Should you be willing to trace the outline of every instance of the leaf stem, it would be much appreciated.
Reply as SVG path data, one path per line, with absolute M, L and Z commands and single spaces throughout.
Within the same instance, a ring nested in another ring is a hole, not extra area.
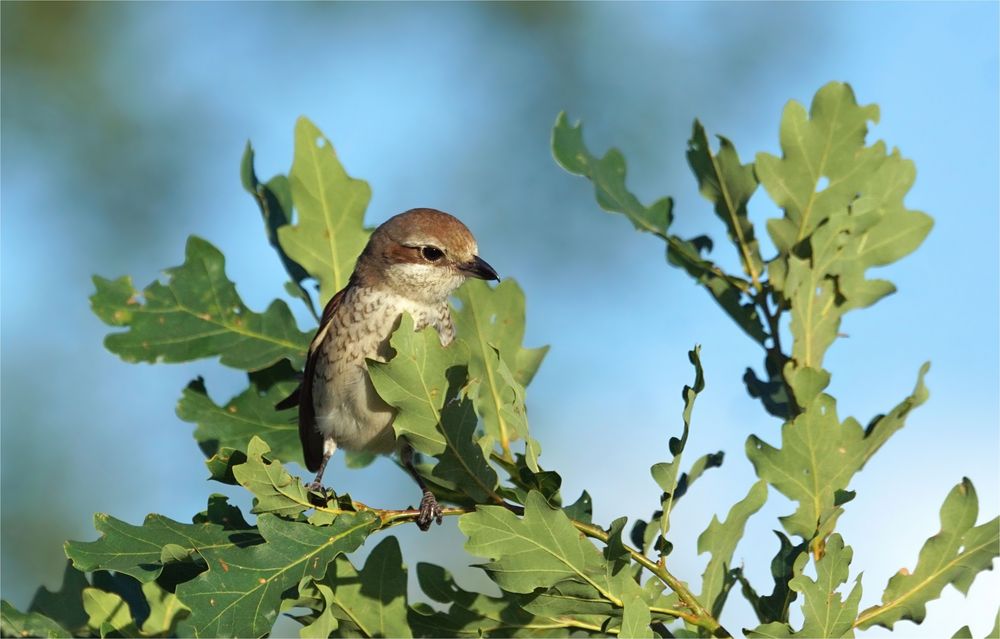
M 732 636 L 693 595 L 686 585 L 671 574 L 664 565 L 654 562 L 635 549 L 623 543 L 625 549 L 635 561 L 650 571 L 679 596 L 686 606 L 691 609 L 692 613 L 684 613 L 677 615 L 682 619 L 705 629 L 714 637 L 728 637 Z M 610 538 L 609 533 L 597 526 L 574 520 L 570 520 L 574 526 L 586 536 L 608 543 Z

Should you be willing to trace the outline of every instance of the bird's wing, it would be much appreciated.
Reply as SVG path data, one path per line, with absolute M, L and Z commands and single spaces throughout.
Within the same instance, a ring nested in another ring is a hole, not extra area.
M 302 382 L 290 395 L 276 404 L 275 409 L 280 410 L 291 408 L 297 405 L 299 409 L 298 416 L 299 436 L 307 469 L 313 472 L 317 471 L 322 461 L 324 446 L 323 437 L 316 428 L 312 394 L 312 387 L 315 374 L 315 368 L 321 345 L 329 336 L 332 319 L 344 296 L 346 287 L 333 296 L 324 309 L 317 332 L 310 344 Z

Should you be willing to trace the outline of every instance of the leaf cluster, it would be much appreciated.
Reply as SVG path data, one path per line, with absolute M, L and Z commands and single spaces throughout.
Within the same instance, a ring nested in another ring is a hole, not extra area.
M 927 605 L 950 583 L 965 593 L 978 572 L 991 568 L 1000 542 L 1000 519 L 977 525 L 979 500 L 967 478 L 952 490 L 941 509 L 941 532 L 927 540 L 912 573 L 904 570 L 889 579 L 880 604 L 859 613 L 861 574 L 851 582 L 852 551 L 835 527 L 852 498 L 851 480 L 928 396 L 922 366 L 913 393 L 864 427 L 852 417 L 840 420 L 823 363 L 847 312 L 871 305 L 895 290 L 889 281 L 868 278 L 869 269 L 897 261 L 917 248 L 932 227 L 929 215 L 907 209 L 902 201 L 914 178 L 913 164 L 865 137 L 878 108 L 858 105 L 849 86 L 834 82 L 818 91 L 809 110 L 791 101 L 779 127 L 782 157 L 760 154 L 745 164 L 727 138 L 713 151 L 703 125 L 695 121 L 686 155 L 702 194 L 711 202 L 743 271 L 731 274 L 710 259 L 711 238 L 672 235 L 674 207 L 669 197 L 644 206 L 625 186 L 625 158 L 615 149 L 598 158 L 584 146 L 582 128 L 560 115 L 551 141 L 558 164 L 592 181 L 599 205 L 665 241 L 667 261 L 690 275 L 764 352 L 764 377 L 747 368 L 746 390 L 782 422 L 779 447 L 751 434 L 744 449 L 759 478 L 721 519 L 714 516 L 696 543 L 709 558 L 697 589 L 673 574 L 671 516 L 705 471 L 723 464 L 723 450 L 687 459 L 695 400 L 706 386 L 698 346 L 688 354 L 695 378 L 682 391 L 681 425 L 650 472 L 658 494 L 648 520 L 594 523 L 590 495 L 565 503 L 559 474 L 540 465 L 541 446 L 529 429 L 526 392 L 548 349 L 524 347 L 525 295 L 512 279 L 494 287 L 474 279 L 455 295 L 453 315 L 458 337 L 446 348 L 431 327 L 417 332 L 406 314 L 389 341 L 395 354 L 388 362 L 368 362 L 373 385 L 397 413 L 393 426 L 419 452 L 418 468 L 466 538 L 465 548 L 500 590 L 493 596 L 466 590 L 442 567 L 420 562 L 415 567 L 421 596 L 414 596 L 398 540 L 382 531 L 414 521 L 417 510 L 373 507 L 342 494 L 313 492 L 283 464 L 301 461 L 293 415 L 273 407 L 297 385 L 310 333 L 300 330 L 282 299 L 258 313 L 244 305 L 217 249 L 199 237 L 188 240 L 184 263 L 140 291 L 128 278 L 94 278 L 93 312 L 116 330 L 106 338 L 106 347 L 126 361 L 177 362 L 212 358 L 247 375 L 247 387 L 228 401 L 217 402 L 200 376 L 182 390 L 176 414 L 191 424 L 212 481 L 241 487 L 253 496 L 252 523 L 222 495 L 210 495 L 207 508 L 185 524 L 153 513 L 137 526 L 100 513 L 94 518 L 99 540 L 66 543 L 69 564 L 60 591 L 40 590 L 25 613 L 3 602 L 0 629 L 4 636 L 266 636 L 282 612 L 301 623 L 300 636 L 730 636 L 720 620 L 733 589 L 748 599 L 760 621 L 750 637 L 852 637 L 855 628 L 923 620 Z M 296 123 L 294 159 L 289 173 L 260 182 L 249 143 L 241 167 L 242 184 L 260 208 L 266 236 L 289 279 L 285 292 L 311 312 L 343 287 L 370 233 L 363 223 L 371 188 L 346 173 L 328 139 L 304 117 Z M 762 508 L 772 487 L 795 503 L 795 511 L 782 518 L 769 592 L 760 594 L 732 559 L 752 516 Z M 747 205 L 761 184 L 780 214 L 765 224 L 776 253 L 765 260 Z M 374 546 L 362 566 L 350 555 L 372 537 Z M 804 622 L 793 629 L 789 609 L 801 597 Z M 371 459 L 355 455 L 348 465 L 362 465 Z

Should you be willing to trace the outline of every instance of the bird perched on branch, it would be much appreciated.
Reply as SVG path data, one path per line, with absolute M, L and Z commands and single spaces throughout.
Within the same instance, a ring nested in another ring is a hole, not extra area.
M 435 519 L 441 523 L 441 510 L 435 498 L 413 466 L 413 449 L 404 439 L 396 440 L 392 425 L 395 410 L 379 397 L 367 372 L 366 358 L 386 362 L 393 354 L 388 342 L 404 311 L 412 315 L 415 331 L 432 325 L 439 334 L 442 345 L 447 346 L 455 336 L 447 297 L 469 277 L 499 281 L 496 271 L 478 255 L 476 239 L 462 222 L 445 212 L 418 207 L 392 217 L 374 230 L 346 286 L 326 304 L 316 335 L 310 345 L 302 383 L 293 393 L 275 406 L 280 410 L 298 406 L 299 433 L 307 468 L 317 473 L 309 489 L 322 489 L 322 475 L 331 456 L 338 448 L 388 454 L 398 448 L 402 462 L 423 491 L 417 525 L 426 531 Z

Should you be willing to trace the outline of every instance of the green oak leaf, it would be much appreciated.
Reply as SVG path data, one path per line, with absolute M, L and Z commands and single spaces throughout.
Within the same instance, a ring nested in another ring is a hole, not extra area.
M 183 362 L 218 356 L 222 364 L 244 370 L 259 370 L 285 358 L 300 367 L 311 335 L 299 331 L 287 306 L 280 300 L 274 301 L 264 313 L 253 312 L 242 302 L 233 283 L 226 277 L 224 259 L 221 252 L 205 240 L 191 236 L 187 242 L 185 264 L 167 270 L 168 283 L 154 282 L 142 291 L 136 290 L 128 276 L 111 281 L 95 275 L 96 293 L 90 297 L 93 310 L 106 324 L 118 327 L 127 327 L 127 331 L 110 333 L 104 341 L 107 349 L 129 362 Z
M 346 285 L 357 259 L 367 242 L 370 233 L 363 226 L 364 213 L 371 196 L 371 190 L 367 183 L 350 177 L 340 163 L 331 143 L 314 124 L 303 116 L 296 121 L 294 160 L 288 176 L 297 217 L 295 225 L 286 224 L 277 229 L 278 240 L 284 253 L 320 283 L 320 298 L 325 302 Z
M 278 229 L 290 224 L 293 206 L 290 183 L 286 175 L 276 175 L 265 183 L 259 181 L 254 168 L 254 150 L 248 140 L 241 162 L 240 171 L 242 184 L 245 190 L 252 195 L 257 203 L 263 218 L 268 241 L 277 253 L 291 280 L 289 293 L 304 300 L 311 312 L 316 315 L 311 296 L 302 283 L 309 275 L 303 267 L 285 253 L 278 240 Z
M 651 621 L 651 616 L 649 607 L 641 596 L 636 595 L 626 600 L 620 629 L 618 635 L 620 637 L 632 637 L 644 639 L 651 639 L 654 635 L 650 627 Z
M 34 596 L 28 609 L 28 613 L 38 613 L 55 621 L 63 628 L 75 635 L 82 633 L 86 627 L 88 616 L 82 605 L 82 590 L 90 585 L 83 573 L 73 568 L 72 562 L 67 561 L 61 587 L 58 591 L 53 592 L 44 587 L 39 587 Z
M 525 312 L 524 293 L 514 280 L 505 280 L 494 289 L 482 280 L 469 280 L 454 295 L 461 305 L 453 310 L 453 318 L 458 336 L 466 343 L 469 351 L 468 367 L 470 383 L 467 392 L 474 400 L 478 414 L 483 418 L 485 431 L 507 449 L 509 441 L 526 438 L 527 434 L 527 423 L 523 416 L 509 414 L 517 392 L 506 383 L 497 369 L 499 359 L 510 369 L 516 382 L 522 387 L 529 384 L 549 347 L 526 349 L 522 345 L 525 328 Z
M 803 608 L 804 620 L 803 628 L 794 635 L 798 637 L 853 637 L 853 624 L 858 612 L 858 605 L 862 594 L 862 590 L 859 576 L 846 599 L 842 600 L 841 595 L 837 592 L 840 585 L 847 583 L 853 552 L 850 547 L 845 547 L 843 540 L 839 534 L 834 533 L 827 542 L 825 554 L 816 564 L 817 578 L 814 580 L 801 573 L 790 581 L 791 588 L 804 596 Z
M 396 537 L 388 536 L 373 549 L 361 570 L 357 571 L 346 557 L 338 556 L 330 565 L 323 579 L 313 582 L 312 587 L 316 589 L 324 607 L 314 623 L 301 629 L 300 637 L 329 636 L 312 630 L 349 627 L 353 633 L 368 637 L 413 637 L 408 621 L 407 590 L 407 573 Z
M 506 279 L 494 287 L 480 279 L 470 279 L 456 291 L 455 297 L 461 304 L 453 308 L 452 315 L 458 336 L 466 340 L 470 347 L 470 377 L 477 377 L 483 359 L 493 350 L 499 351 L 518 382 L 525 387 L 530 383 L 550 347 L 525 348 L 522 344 L 525 331 L 525 297 L 523 291 L 514 279 Z
M 198 424 L 193 434 L 206 456 L 211 457 L 223 449 L 245 450 L 252 437 L 257 436 L 264 440 L 276 457 L 303 465 L 295 411 L 276 411 L 274 407 L 277 402 L 286 397 L 296 388 L 297 382 L 291 379 L 274 384 L 267 388 L 262 388 L 252 380 L 249 387 L 222 405 L 218 405 L 209 397 L 202 378 L 198 378 L 190 383 L 184 390 L 176 409 L 177 414 L 183 421 Z
M 751 488 L 744 498 L 732 506 L 724 522 L 720 522 L 714 515 L 707 529 L 698 537 L 697 544 L 698 554 L 710 553 L 711 557 L 702 577 L 702 591 L 698 599 L 716 618 L 721 614 L 731 583 L 732 556 L 743 534 L 747 520 L 763 506 L 767 498 L 767 483 L 759 480 Z
M 474 512 L 459 517 L 459 528 L 468 538 L 464 548 L 471 554 L 491 559 L 483 568 L 503 590 L 514 593 L 529 593 L 538 588 L 550 587 L 567 580 L 575 581 L 594 590 L 607 600 L 621 607 L 623 599 L 640 589 L 627 569 L 612 570 L 617 562 L 608 562 L 593 545 L 579 533 L 562 510 L 551 507 L 538 491 L 530 491 L 526 499 L 523 518 L 519 518 L 506 508 L 499 506 L 481 506 Z
M 180 633 L 196 636 L 262 637 L 270 630 L 277 616 L 283 593 L 306 577 L 320 578 L 337 555 L 356 550 L 378 526 L 378 517 L 370 512 L 341 514 L 328 527 L 287 521 L 270 514 L 262 514 L 258 519 L 258 528 L 266 543 L 244 548 L 231 546 L 205 549 L 200 551 L 209 569 L 193 579 L 178 586 L 177 595 L 191 610 L 191 615 L 179 627 Z
M 541 636 L 568 636 L 568 624 L 545 617 L 531 614 L 520 607 L 511 594 L 502 592 L 500 598 L 465 590 L 458 585 L 451 574 L 442 567 L 426 563 L 418 563 L 417 568 L 418 581 L 423 592 L 434 601 L 447 606 L 442 612 L 420 604 L 413 605 L 409 612 L 409 624 L 416 636 L 429 637 L 518 637 Z
M 979 509 L 977 494 L 970 479 L 964 479 L 949 492 L 940 510 L 941 531 L 926 541 L 920 552 L 916 567 L 912 572 L 902 569 L 890 579 L 882 597 L 882 604 L 866 609 L 858 618 L 856 626 L 863 629 L 878 625 L 891 629 L 896 622 L 904 618 L 920 624 L 926 616 L 926 604 L 939 597 L 945 586 L 952 583 L 964 595 L 979 572 L 992 569 L 993 561 L 1000 553 L 1000 518 L 995 518 L 976 527 Z
M 769 220 L 768 230 L 780 254 L 769 266 L 770 284 L 791 305 L 792 357 L 797 366 L 821 369 L 824 355 L 838 334 L 842 316 L 850 310 L 867 307 L 896 290 L 889 281 L 865 278 L 866 269 L 895 262 L 918 248 L 934 223 L 926 213 L 906 209 L 903 199 L 916 177 L 912 162 L 903 159 L 897 151 L 887 154 L 882 141 L 865 147 L 868 121 L 878 121 L 877 105 L 858 106 L 850 86 L 831 82 L 815 94 L 808 116 L 801 105 L 793 101 L 786 106 L 781 125 L 782 159 L 762 152 L 756 159 L 757 176 L 774 201 L 784 209 L 784 218 Z
M 713 204 L 717 216 L 725 223 L 730 240 L 738 248 L 745 273 L 757 282 L 763 271 L 763 263 L 754 229 L 747 212 L 747 204 L 755 191 L 758 183 L 754 173 L 753 163 L 741 164 L 735 148 L 728 139 L 719 135 L 720 147 L 718 154 L 712 153 L 704 127 L 695 119 L 691 138 L 688 143 L 687 159 L 698 181 L 701 194 Z
M 116 632 L 123 636 L 138 636 L 139 632 L 133 619 L 133 615 L 127 603 L 118 594 L 91 587 L 84 589 L 82 596 L 83 607 L 88 614 L 88 625 L 91 630 L 98 632 L 100 637 L 105 637 L 111 633 Z
M 36 612 L 22 613 L 4 599 L 0 603 L 0 628 L 4 636 L 15 637 L 36 637 L 59 638 L 69 638 L 75 636 L 56 622 L 43 614 Z
M 868 121 L 878 122 L 878 105 L 859 106 L 849 85 L 833 81 L 821 88 L 814 98 L 808 116 L 802 104 L 791 100 L 784 109 L 780 129 L 782 159 L 766 153 L 757 154 L 755 166 L 757 177 L 775 203 L 784 209 L 784 218 L 768 220 L 768 230 L 780 254 L 787 255 L 795 244 L 812 234 L 835 211 L 845 208 L 856 196 L 884 156 L 884 145 L 879 143 L 871 147 L 864 146 Z M 821 178 L 827 178 L 829 184 L 817 193 Z
M 922 380 L 927 369 L 926 363 L 921 369 L 915 391 L 887 416 L 879 418 L 865 431 L 854 418 L 847 418 L 841 423 L 837 416 L 835 399 L 824 393 L 818 394 L 795 420 L 782 425 L 782 447 L 778 450 L 751 434 L 746 443 L 746 452 L 759 477 L 772 485 L 788 498 L 798 502 L 798 508 L 793 515 L 780 518 L 785 529 L 790 534 L 821 543 L 843 511 L 839 500 L 853 477 L 885 442 L 892 433 L 901 428 L 909 412 L 926 400 L 928 394 Z
M 430 455 L 439 455 L 447 448 L 447 442 L 439 427 L 441 412 L 452 384 L 449 376 L 458 373 L 464 378 L 465 364 L 468 360 L 467 346 L 459 339 L 447 347 L 442 347 L 438 333 L 429 326 L 418 332 L 413 331 L 413 319 L 404 312 L 399 326 L 392 335 L 390 343 L 396 354 L 389 362 L 367 361 L 372 381 L 380 397 L 399 411 L 392 424 L 397 437 L 405 437 L 419 452 Z
M 705 388 L 704 373 L 700 360 L 700 346 L 696 345 L 694 349 L 688 352 L 688 357 L 695 369 L 695 379 L 692 386 L 685 385 L 682 391 L 682 398 L 684 402 L 684 407 L 682 415 L 683 427 L 681 438 L 671 437 L 669 441 L 669 450 L 673 458 L 670 462 L 662 462 L 654 464 L 651 468 L 651 475 L 664 493 L 665 497 L 662 502 L 663 511 L 659 518 L 659 525 L 661 538 L 666 539 L 666 535 L 669 530 L 669 520 L 675 498 L 678 481 L 678 476 L 681 459 L 689 434 L 691 417 L 696 397 Z
M 701 257 L 702 247 L 711 247 L 711 241 L 704 237 L 687 240 L 667 233 L 672 220 L 672 199 L 663 198 L 647 208 L 625 187 L 625 162 L 620 152 L 613 148 L 600 160 L 591 155 L 582 140 L 582 125 L 571 126 L 563 112 L 558 118 L 553 131 L 552 148 L 557 162 L 568 172 L 586 177 L 594 183 L 598 203 L 604 210 L 623 213 L 637 229 L 652 233 L 667 242 L 667 258 L 670 263 L 684 270 L 708 291 L 716 301 L 749 336 L 762 345 L 766 337 L 756 306 L 744 295 L 749 292 L 750 282 L 726 273 L 713 263 Z
M 285 517 L 294 517 L 301 513 L 314 507 L 309 498 L 309 493 L 299 479 L 290 475 L 280 462 L 273 456 L 267 443 L 255 435 L 249 442 L 244 463 L 233 467 L 232 471 L 236 481 L 254 495 L 255 501 L 252 512 L 256 514 L 267 513 Z
M 178 598 L 174 593 L 163 588 L 156 582 L 142 583 L 142 591 L 150 610 L 140 629 L 140 634 L 147 637 L 160 636 L 172 636 L 179 621 L 189 615 L 190 611 Z
M 447 442 L 445 450 L 438 456 L 440 462 L 434 467 L 433 476 L 452 483 L 475 503 L 484 503 L 495 499 L 498 480 L 496 472 L 488 463 L 483 451 L 475 442 L 475 433 L 477 421 L 472 402 L 467 399 L 450 401 L 441 412 L 441 431 Z
M 65 552 L 78 570 L 86 572 L 97 570 L 112 570 L 129 575 L 142 582 L 149 582 L 160 576 L 165 564 L 192 558 L 199 560 L 207 550 L 225 548 L 241 548 L 261 543 L 262 539 L 255 529 L 231 529 L 215 518 L 199 517 L 199 523 L 184 524 L 157 514 L 148 514 L 142 526 L 131 525 L 102 513 L 94 516 L 95 528 L 103 535 L 95 542 L 66 542 Z M 209 514 L 219 514 L 218 503 L 214 509 L 210 504 Z M 244 523 L 241 518 L 235 524 Z
M 598 203 L 605 211 L 622 213 L 632 222 L 636 229 L 650 232 L 664 238 L 672 221 L 673 202 L 671 198 L 662 198 L 647 208 L 625 187 L 625 161 L 620 151 L 612 149 L 600 159 L 590 153 L 583 141 L 582 124 L 571 125 L 565 113 L 559 113 L 552 135 L 552 150 L 557 163 L 568 172 L 588 178 L 594 185 Z

